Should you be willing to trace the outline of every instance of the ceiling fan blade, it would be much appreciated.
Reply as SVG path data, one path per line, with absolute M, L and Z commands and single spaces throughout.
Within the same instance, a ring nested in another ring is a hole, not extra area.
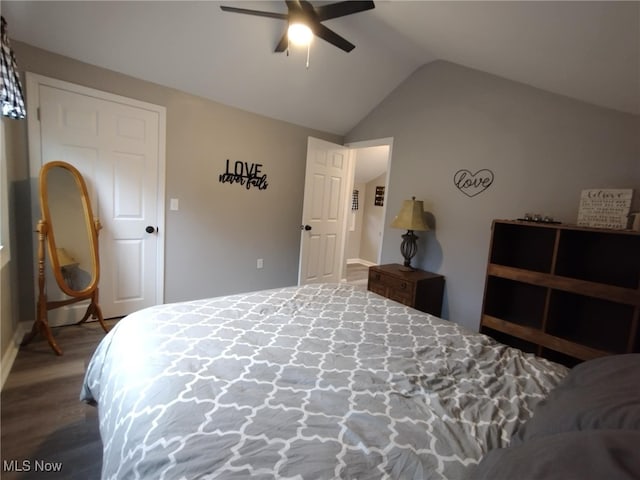
M 316 14 L 313 6 L 306 0 L 285 0 L 288 10 L 288 19 L 289 23 L 301 23 L 308 24 L 316 20 Z
M 361 12 L 375 8 L 375 5 L 373 1 L 357 1 L 344 1 L 315 7 L 318 20 L 322 21 Z
M 286 30 L 285 32 L 281 38 L 275 49 L 275 52 L 278 53 L 284 52 L 288 47 L 288 34 Z
M 354 45 L 339 35 L 320 23 L 314 23 L 311 27 L 315 35 L 322 39 L 343 50 L 348 53 L 356 47 Z
M 286 20 L 289 18 L 287 14 L 254 10 L 239 8 L 224 6 L 220 6 L 221 10 L 228 12 L 245 14 L 264 17 Z
M 296 4 L 298 9 L 303 12 L 307 14 L 315 17 L 315 9 L 313 5 L 307 0 L 286 0 L 287 4 Z

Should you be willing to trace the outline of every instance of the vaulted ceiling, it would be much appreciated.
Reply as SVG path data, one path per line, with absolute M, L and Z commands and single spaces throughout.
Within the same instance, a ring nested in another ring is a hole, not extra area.
M 273 52 L 286 27 L 282 20 L 221 12 L 220 6 L 225 5 L 287 13 L 285 2 L 189 1 L 70 1 L 1 1 L 11 38 L 63 55 L 274 118 L 338 134 L 345 134 L 418 67 L 437 59 L 446 60 L 608 108 L 640 114 L 640 1 L 493 2 L 475 1 L 376 1 L 376 9 L 324 22 L 329 27 L 356 45 L 351 53 L 344 52 L 317 38 L 311 46 L 309 69 L 305 68 L 307 51 L 292 48 L 289 55 Z

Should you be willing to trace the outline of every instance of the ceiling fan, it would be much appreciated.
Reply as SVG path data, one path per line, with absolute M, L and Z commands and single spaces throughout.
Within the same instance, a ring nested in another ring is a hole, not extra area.
M 290 28 L 294 25 L 302 24 L 306 26 L 309 39 L 312 34 L 347 52 L 355 49 L 354 45 L 321 23 L 323 21 L 369 10 L 375 8 L 374 1 L 344 1 L 314 6 L 308 0 L 285 0 L 288 10 L 287 14 L 224 6 L 219 7 L 224 11 L 278 19 L 287 21 Z M 291 34 L 287 30 L 282 37 L 275 49 L 275 52 L 283 52 L 288 49 Z

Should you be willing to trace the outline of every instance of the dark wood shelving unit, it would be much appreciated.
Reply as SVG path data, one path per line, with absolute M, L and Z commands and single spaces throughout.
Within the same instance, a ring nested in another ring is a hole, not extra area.
M 640 352 L 640 233 L 626 230 L 608 230 L 562 225 L 503 220 L 494 220 L 492 230 L 480 330 L 504 343 L 565 364 L 574 364 L 580 361 L 616 353 Z

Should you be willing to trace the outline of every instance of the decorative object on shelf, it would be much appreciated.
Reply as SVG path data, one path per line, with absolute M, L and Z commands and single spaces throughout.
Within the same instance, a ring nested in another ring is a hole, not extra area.
M 383 186 L 376 186 L 374 202 L 375 207 L 376 206 L 383 206 L 384 204 L 384 197 L 385 187 Z
M 628 217 L 633 197 L 633 189 L 588 189 L 581 192 L 580 202 L 577 225 L 598 228 L 623 229 L 627 228 Z
M 633 212 L 629 214 L 629 221 L 628 228 L 631 230 L 640 232 L 640 212 Z
M 485 191 L 494 181 L 494 175 L 492 171 L 488 169 L 483 169 L 479 170 L 475 173 L 471 173 L 469 170 L 461 169 L 454 174 L 454 185 L 463 193 L 469 197 L 473 197 Z
M 261 169 L 264 165 L 256 163 L 251 163 L 239 161 L 235 161 L 233 167 L 233 171 L 230 171 L 230 160 L 226 159 L 226 171 L 219 176 L 219 183 L 238 183 L 244 186 L 248 190 L 252 187 L 256 187 L 260 190 L 265 190 L 268 186 L 267 179 L 267 175 L 262 173 Z
M 561 222 L 555 220 L 550 216 L 543 216 L 539 214 L 535 214 L 525 213 L 523 217 L 516 220 L 520 221 L 540 223 L 553 224 L 560 224 Z
M 411 271 L 415 270 L 411 266 L 411 260 L 415 255 L 417 251 L 417 242 L 418 237 L 413 232 L 430 230 L 424 221 L 424 214 L 423 201 L 417 201 L 413 196 L 411 200 L 405 200 L 400 211 L 391 224 L 391 227 L 395 228 L 406 229 L 407 233 L 402 235 L 403 240 L 400 247 L 401 253 L 404 258 L 404 271 Z

